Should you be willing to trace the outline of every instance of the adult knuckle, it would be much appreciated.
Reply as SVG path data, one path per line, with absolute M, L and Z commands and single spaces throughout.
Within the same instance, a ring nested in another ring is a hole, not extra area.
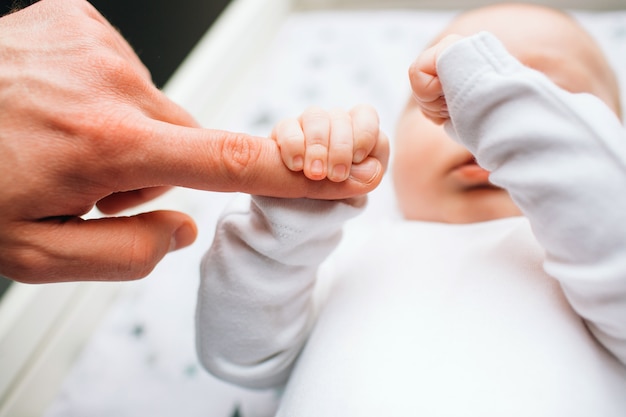
M 231 180 L 235 186 L 248 175 L 252 167 L 257 161 L 261 153 L 261 145 L 260 141 L 251 140 L 246 136 L 225 133 L 221 141 L 221 146 L 219 150 L 219 155 L 225 178 Z
M 153 247 L 143 247 L 138 245 L 135 246 L 127 265 L 120 265 L 119 268 L 118 275 L 125 280 L 135 280 L 143 278 L 150 274 L 154 268 L 158 259 L 161 257 L 159 252 Z
M 127 243 L 128 247 L 123 251 L 127 254 L 126 262 L 118 262 L 113 265 L 112 269 L 117 269 L 116 274 L 125 280 L 136 280 L 144 277 L 151 273 L 159 260 L 163 257 L 166 251 L 161 248 L 155 241 L 147 242 L 141 238 L 141 234 L 140 229 L 146 226 L 137 224 L 135 233 Z M 141 224 L 141 217 L 137 219 Z M 122 248 L 124 245 L 120 245 Z
M 128 95 L 139 87 L 143 88 L 145 83 L 143 78 L 128 60 L 116 53 L 112 52 L 95 52 L 95 56 L 93 60 L 95 66 L 102 80 L 107 82 L 106 86 L 111 86 L 116 87 L 113 91 L 124 91 Z

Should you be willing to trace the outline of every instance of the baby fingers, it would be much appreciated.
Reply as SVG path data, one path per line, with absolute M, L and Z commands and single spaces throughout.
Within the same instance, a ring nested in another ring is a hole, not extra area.
M 328 179 L 334 182 L 341 182 L 348 179 L 353 165 L 362 163 L 372 153 L 381 137 L 378 115 L 371 106 L 359 105 L 348 111 L 338 109 L 327 111 L 317 107 L 308 108 L 298 119 L 286 119 L 277 124 L 272 132 L 271 136 L 279 146 L 283 162 L 291 171 L 302 171 L 306 177 L 312 180 Z
M 353 156 L 353 162 L 356 164 L 363 162 L 372 151 L 376 145 L 379 138 L 379 120 L 378 115 L 375 109 L 368 105 L 357 105 L 350 112 L 353 130 L 353 147 L 354 151 Z
M 420 105 L 426 116 L 430 118 L 437 123 L 443 122 L 448 116 L 445 98 L 443 88 L 439 79 L 437 71 L 437 61 L 439 57 L 447 47 L 462 38 L 457 35 L 448 35 L 432 46 L 423 51 L 413 64 L 409 67 L 409 77 L 413 93 L 413 96 Z
M 423 51 L 409 68 L 409 78 L 414 98 L 420 103 L 430 103 L 436 100 L 443 95 L 443 90 L 437 75 L 436 62 L 438 49 L 436 45 Z
M 328 163 L 329 169 L 327 177 L 332 181 L 339 182 L 346 180 L 349 175 L 351 166 L 353 159 L 354 146 L 353 141 L 353 125 L 349 114 L 342 110 L 333 110 L 329 112 L 330 124 L 330 139 L 328 147 Z
M 293 119 L 285 119 L 279 122 L 274 128 L 271 134 L 271 138 L 275 140 L 279 147 L 282 159 L 285 166 L 292 171 L 302 171 L 304 167 L 305 143 L 304 134 L 299 120 Z
M 328 171 L 328 157 L 331 127 L 331 122 L 329 113 L 317 107 L 311 107 L 304 112 L 300 118 L 300 122 L 304 136 L 305 151 L 304 160 L 304 173 L 307 178 L 314 180 L 320 180 L 326 178 Z

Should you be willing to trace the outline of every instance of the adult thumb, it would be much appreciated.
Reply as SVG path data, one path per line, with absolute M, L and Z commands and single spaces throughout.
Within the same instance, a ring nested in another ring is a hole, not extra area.
M 74 218 L 67 220 L 49 220 L 33 224 L 40 229 L 30 234 L 30 247 L 22 246 L 28 256 L 15 256 L 13 259 L 25 261 L 20 265 L 14 265 L 12 277 L 19 281 L 34 283 L 72 281 L 124 281 L 142 278 L 149 274 L 157 264 L 167 253 L 190 245 L 197 237 L 197 227 L 191 218 L 185 214 L 173 211 L 155 211 L 128 217 L 114 217 L 85 220 Z

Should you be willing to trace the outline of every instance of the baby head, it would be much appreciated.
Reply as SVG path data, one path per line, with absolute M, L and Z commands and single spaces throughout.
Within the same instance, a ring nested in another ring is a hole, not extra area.
M 443 126 L 435 124 L 425 117 L 416 103 L 411 97 L 397 124 L 393 168 L 394 183 L 398 204 L 403 216 L 407 219 L 451 223 L 469 223 L 516 216 L 521 214 L 505 190 L 493 186 L 488 179 L 489 173 L 478 166 L 469 152 L 445 133 Z M 558 86 L 573 93 L 584 92 L 594 94 L 606 103 L 616 114 L 620 115 L 619 89 L 616 78 L 601 50 L 588 33 L 571 17 L 560 11 L 540 6 L 525 4 L 500 4 L 465 12 L 453 20 L 434 41 L 452 33 L 466 36 L 485 30 L 489 31 L 499 38 L 512 55 L 524 64 L 545 74 Z

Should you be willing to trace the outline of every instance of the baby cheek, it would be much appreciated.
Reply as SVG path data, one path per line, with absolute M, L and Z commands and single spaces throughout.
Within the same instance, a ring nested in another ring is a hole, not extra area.
M 420 162 L 411 157 L 408 153 L 396 153 L 396 159 L 392 165 L 393 182 L 397 200 L 400 208 L 406 216 L 409 212 L 413 212 L 421 197 L 422 199 L 424 194 L 423 179 L 425 178 L 420 178 L 419 166 Z

